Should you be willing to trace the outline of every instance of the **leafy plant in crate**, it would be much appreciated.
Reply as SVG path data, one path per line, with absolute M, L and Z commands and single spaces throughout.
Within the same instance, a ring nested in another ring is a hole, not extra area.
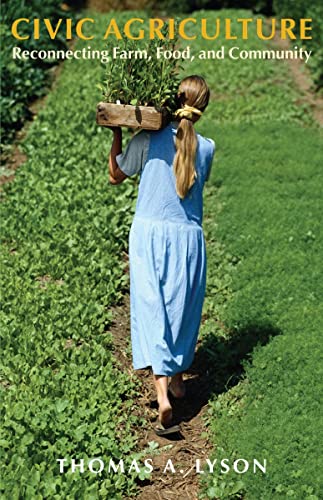
M 97 124 L 104 126 L 125 126 L 133 128 L 157 129 L 161 128 L 169 121 L 171 114 L 176 108 L 175 97 L 179 83 L 178 73 L 180 68 L 179 60 L 172 57 L 168 59 L 158 56 L 157 48 L 162 49 L 164 53 L 168 51 L 174 52 L 178 39 L 171 40 L 167 38 L 167 25 L 161 31 L 165 39 L 155 39 L 140 43 L 136 40 L 123 40 L 118 43 L 118 55 L 131 55 L 131 57 L 112 57 L 115 43 L 108 43 L 109 58 L 106 68 L 103 84 L 98 85 L 104 96 L 104 101 L 99 103 L 97 109 Z

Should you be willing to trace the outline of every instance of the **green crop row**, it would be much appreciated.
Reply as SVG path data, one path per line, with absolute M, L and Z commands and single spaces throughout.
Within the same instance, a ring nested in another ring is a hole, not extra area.
M 322 431 L 319 402 L 322 397 L 322 369 L 320 340 L 323 309 L 320 300 L 322 293 L 322 230 L 320 225 L 322 192 L 321 154 L 322 136 L 313 122 L 307 105 L 299 105 L 301 94 L 294 85 L 285 63 L 265 61 L 231 61 L 226 59 L 220 62 L 208 61 L 191 63 L 190 70 L 203 72 L 213 91 L 213 96 L 206 114 L 198 124 L 200 131 L 215 140 L 217 147 L 214 166 L 205 195 L 205 219 L 204 226 L 208 248 L 208 276 L 200 356 L 205 356 L 213 391 L 207 423 L 214 445 L 214 459 L 228 458 L 231 464 L 236 459 L 267 461 L 267 474 L 249 472 L 245 474 L 229 473 L 208 475 L 203 482 L 202 498 L 268 500 L 282 498 L 316 500 L 322 497 L 323 487 L 319 472 L 323 459 L 316 439 Z M 250 38 L 243 48 L 260 48 L 258 40 Z M 206 43 L 200 40 L 195 46 L 201 48 Z
M 135 184 L 132 180 L 117 188 L 108 184 L 107 158 L 111 141 L 111 133 L 95 124 L 95 110 L 101 92 L 93 90 L 100 76 L 100 64 L 90 60 L 67 61 L 54 89 L 49 95 L 45 106 L 34 121 L 22 146 L 29 160 L 17 171 L 14 181 L 5 186 L 1 210 L 2 229 L 1 326 L 2 365 L 0 374 L 1 408 L 1 466 L 0 497 L 13 499 L 64 498 L 120 498 L 133 493 L 135 486 L 134 473 L 126 474 L 104 471 L 97 475 L 88 471 L 71 473 L 71 459 L 103 458 L 107 466 L 110 458 L 115 461 L 132 456 L 137 440 L 132 426 L 141 422 L 134 414 L 134 398 L 137 393 L 135 382 L 115 360 L 109 326 L 112 320 L 111 305 L 119 302 L 129 285 L 124 256 L 134 204 Z M 56 459 L 67 458 L 66 474 L 60 474 Z
M 15 0 L 3 2 L 0 16 L 1 30 L 1 49 L 0 68 L 2 81 L 0 102 L 1 112 L 1 128 L 2 146 L 12 141 L 17 130 L 21 128 L 25 119 L 32 117 L 28 106 L 32 100 L 45 94 L 49 76 L 48 69 L 53 66 L 53 62 L 35 59 L 22 60 L 14 60 L 12 56 L 12 50 L 15 46 L 30 50 L 37 49 L 58 49 L 66 46 L 66 41 L 59 33 L 54 41 L 47 37 L 41 42 L 32 38 L 25 40 L 17 40 L 11 33 L 11 27 L 14 20 L 21 18 L 32 19 L 36 17 L 43 18 L 49 18 L 53 24 L 60 18 L 71 17 L 72 13 L 61 10 L 61 2 L 57 0 L 47 0 L 42 2 L 38 0 L 26 1 Z M 31 35 L 27 23 L 20 23 L 19 28 L 19 35 L 24 36 Z M 45 27 L 41 24 L 40 33 L 44 34 Z
M 209 249 L 209 289 L 205 312 L 207 319 L 203 327 L 204 349 L 211 367 L 214 394 L 208 422 L 216 449 L 215 459 L 228 458 L 232 461 L 237 458 L 267 460 L 267 475 L 249 473 L 240 476 L 234 473 L 210 477 L 206 491 L 209 498 L 237 498 L 243 492 L 246 499 L 292 498 L 314 500 L 322 497 L 323 485 L 318 471 L 322 464 L 322 457 L 316 438 L 322 431 L 319 402 L 322 397 L 322 351 L 320 343 L 322 316 L 322 271 L 320 260 L 322 249 L 322 231 L 319 223 L 322 197 L 320 159 L 322 140 L 317 130 L 276 123 L 268 125 L 245 125 L 242 133 L 239 126 L 225 125 L 218 131 L 219 157 L 211 179 L 211 189 L 216 185 L 217 203 L 215 207 L 211 190 L 207 199 L 206 232 L 214 238 Z

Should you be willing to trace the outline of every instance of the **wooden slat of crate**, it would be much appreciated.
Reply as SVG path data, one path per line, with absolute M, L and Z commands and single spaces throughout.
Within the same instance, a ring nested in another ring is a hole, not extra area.
M 138 106 L 101 102 L 97 106 L 96 120 L 98 125 L 105 126 L 123 126 L 133 128 L 140 128 L 150 130 L 158 130 L 164 126 L 167 120 L 167 114 L 157 111 L 154 107 Z

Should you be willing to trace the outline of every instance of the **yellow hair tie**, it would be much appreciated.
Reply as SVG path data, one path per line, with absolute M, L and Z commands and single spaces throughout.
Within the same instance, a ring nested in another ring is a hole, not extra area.
M 176 110 L 174 114 L 175 116 L 176 117 L 183 118 L 183 117 L 188 119 L 191 120 L 192 120 L 193 116 L 193 114 L 200 116 L 202 115 L 202 111 L 194 107 L 184 104 L 184 106 L 183 107 Z

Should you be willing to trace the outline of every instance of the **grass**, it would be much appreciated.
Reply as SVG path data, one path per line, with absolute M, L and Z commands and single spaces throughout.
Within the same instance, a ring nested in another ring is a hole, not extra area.
M 218 136 L 220 158 L 211 180 L 215 183 L 222 182 L 217 196 L 223 205 L 222 211 L 216 215 L 216 225 L 211 221 L 214 210 L 211 197 L 208 201 L 209 229 L 230 255 L 235 256 L 236 264 L 230 267 L 230 299 L 217 312 L 225 328 L 223 332 L 212 318 L 212 311 L 207 302 L 206 311 L 211 318 L 204 328 L 204 341 L 213 370 L 215 396 L 212 402 L 209 424 L 219 457 L 267 458 L 268 464 L 267 476 L 248 474 L 238 477 L 213 478 L 209 483 L 208 494 L 210 498 L 230 498 L 236 482 L 242 480 L 245 498 L 256 499 L 287 498 L 320 498 L 322 494 L 322 482 L 317 472 L 323 463 L 317 438 L 323 428 L 319 402 L 322 397 L 322 353 L 320 345 L 322 317 L 322 230 L 319 223 L 321 210 L 322 180 L 320 153 L 322 139 L 317 131 L 294 126 L 272 125 L 254 126 L 249 124 L 242 135 L 238 127 L 224 126 Z M 217 269 L 211 251 L 209 262 L 210 282 Z M 227 392 L 228 386 L 236 384 L 242 376 L 243 382 Z M 260 161 L 249 161 L 252 156 Z
M 317 440 L 322 430 L 319 402 L 322 398 L 322 353 L 320 342 L 323 309 L 320 299 L 322 295 L 322 230 L 320 222 L 322 207 L 322 177 L 321 164 L 322 136 L 312 120 L 309 110 L 298 105 L 300 94 L 291 81 L 287 65 L 265 61 L 235 63 L 227 60 L 217 64 L 206 62 L 200 67 L 215 92 L 207 115 L 200 123 L 201 132 L 213 138 L 217 144 L 217 155 L 205 200 L 205 232 L 208 243 L 208 287 L 204 310 L 206 320 L 202 328 L 203 344 L 201 348 L 210 367 L 214 392 L 207 421 L 215 449 L 215 458 L 268 459 L 267 475 L 250 473 L 209 476 L 203 483 L 207 498 L 245 498 L 250 500 L 285 498 L 316 500 L 322 496 L 323 485 L 318 472 L 322 466 L 322 454 Z M 256 48 L 256 41 L 251 39 L 244 48 Z

